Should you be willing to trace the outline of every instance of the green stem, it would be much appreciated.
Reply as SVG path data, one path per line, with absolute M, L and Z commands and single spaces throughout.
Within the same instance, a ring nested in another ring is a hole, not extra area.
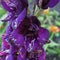
M 50 40 L 53 40 L 54 33 L 52 33 L 50 37 Z

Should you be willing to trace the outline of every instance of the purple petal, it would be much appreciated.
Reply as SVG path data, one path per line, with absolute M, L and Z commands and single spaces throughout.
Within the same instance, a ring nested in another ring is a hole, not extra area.
M 50 7 L 54 7 L 58 2 L 59 4 L 60 0 L 50 0 L 49 4 L 47 5 Z
M 47 9 L 49 6 L 51 8 L 55 6 L 60 0 L 42 0 L 42 3 L 41 0 L 36 0 L 37 5 L 41 7 L 43 9 Z
M 4 8 L 10 12 L 12 11 L 9 6 L 8 6 L 4 0 L 1 0 L 1 2 Z
M 14 60 L 13 57 L 13 55 L 7 55 L 5 60 Z
M 23 35 L 19 34 L 17 30 L 16 30 L 12 32 L 12 34 L 15 40 L 16 44 L 20 45 L 18 46 L 23 46 L 24 44 L 24 39 L 25 39 Z
M 7 27 L 6 34 L 10 34 L 13 30 L 11 26 L 11 24 Z
M 24 19 L 26 17 L 27 11 L 25 7 L 24 9 L 19 15 L 15 22 L 19 25 Z
M 50 35 L 48 30 L 42 27 L 41 27 L 39 32 L 38 35 L 38 41 L 43 44 L 44 44 L 48 42 L 49 38 Z

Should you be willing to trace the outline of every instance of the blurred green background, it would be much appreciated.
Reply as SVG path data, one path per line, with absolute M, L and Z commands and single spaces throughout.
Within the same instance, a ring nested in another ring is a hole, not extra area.
M 46 28 L 50 31 L 50 39 L 51 43 L 45 45 L 44 48 L 47 52 L 47 60 L 49 59 L 50 60 L 60 60 L 60 12 L 59 14 L 60 10 L 59 9 L 60 5 L 59 7 L 60 2 L 57 6 L 52 9 L 48 9 L 43 11 L 41 10 L 37 7 L 35 9 L 34 15 L 37 16 L 40 21 L 42 26 Z M 2 34 L 4 34 L 6 30 L 7 26 L 7 23 L 5 23 L 1 22 L 1 20 L 5 18 L 7 16 L 7 12 L 5 11 L 1 5 L 0 4 L 0 46 L 1 48 L 2 40 Z M 33 9 L 34 6 L 32 2 L 30 0 L 29 7 L 29 13 L 33 14 L 32 13 Z M 32 7 L 30 6 L 33 5 Z M 30 10 L 30 8 L 31 8 L 31 9 Z M 57 9 L 56 10 L 56 8 L 57 8 Z

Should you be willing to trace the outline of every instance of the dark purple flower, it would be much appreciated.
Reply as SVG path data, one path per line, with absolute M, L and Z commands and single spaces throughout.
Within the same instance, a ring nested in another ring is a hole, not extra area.
M 39 21 L 35 16 L 30 16 L 32 17 L 26 17 L 17 28 L 16 31 L 18 31 L 18 33 L 24 35 L 28 35 L 30 33 L 35 33 L 35 30 L 38 30 L 40 26 L 40 22 Z
M 2 38 L 3 39 L 3 43 L 2 46 L 3 46 L 2 50 L 6 52 L 4 53 L 8 53 L 8 55 L 5 55 L 4 59 L 7 60 L 45 60 L 46 54 L 46 53 L 43 48 L 43 45 L 49 42 L 49 31 L 46 29 L 42 27 L 41 28 L 41 23 L 39 21 L 36 16 L 27 16 L 28 2 L 28 0 L 17 0 L 19 1 L 15 0 L 1 0 L 1 2 L 3 6 L 9 13 L 10 14 L 6 17 L 5 22 L 8 21 L 9 21 L 9 26 L 7 28 L 6 33 L 6 37 L 4 34 Z M 44 9 L 50 7 L 52 7 L 58 3 L 54 3 L 54 5 L 50 5 L 52 2 L 52 0 L 48 0 L 50 1 L 46 0 L 47 1 L 42 0 L 36 0 L 40 7 Z M 8 49 L 9 53 L 7 51 Z M 2 21 L 4 21 L 3 19 Z M 8 47 L 9 45 L 9 49 Z M 57 0 L 55 2 L 57 1 L 58 2 Z
M 11 48 L 10 49 L 10 56 L 11 54 L 14 58 L 19 59 L 20 56 L 20 59 L 26 60 L 24 59 L 31 59 L 27 57 L 26 54 L 27 52 L 35 56 L 35 54 L 33 54 L 31 53 L 37 50 L 38 51 L 44 51 L 42 47 L 42 46 L 48 42 L 49 38 L 49 31 L 46 29 L 41 27 L 40 24 L 39 20 L 34 16 L 29 16 L 31 17 L 27 17 L 20 23 L 22 24 L 18 24 L 20 25 L 14 30 L 12 31 L 14 32 L 11 32 L 11 36 L 9 35 L 8 37 L 7 35 L 7 40 L 10 44 Z M 43 52 L 39 53 L 38 52 L 38 55 L 36 53 L 36 55 L 38 58 L 39 59 L 41 59 L 43 56 L 43 60 L 44 60 L 44 56 L 45 56 Z M 23 52 L 21 52 L 22 51 L 24 50 L 24 55 Z M 18 53 L 18 56 L 15 55 Z M 23 50 L 21 50 L 22 48 Z M 21 53 L 20 55 L 20 51 Z M 36 59 L 35 57 L 34 59 Z M 46 36 L 45 37 L 45 35 L 46 35 Z M 31 58 L 32 58 L 32 57 L 31 56 Z M 39 57 L 38 56 L 39 55 Z
M 20 39 L 18 39 L 20 34 L 21 35 L 22 35 L 28 39 L 27 41 L 30 40 L 31 41 L 35 39 L 39 41 L 41 42 L 40 43 L 46 44 L 44 43 L 48 42 L 49 38 L 49 31 L 46 29 L 42 27 L 40 27 L 40 23 L 38 19 L 34 16 L 29 16 L 31 17 L 26 17 L 16 29 L 11 33 L 14 37 L 15 38 L 18 40 Z M 45 35 L 46 35 L 46 36 L 45 37 Z M 40 40 L 41 40 L 42 41 L 40 41 Z
M 55 6 L 60 0 L 36 0 L 37 5 L 43 9 L 47 9 L 49 6 L 51 8 Z
M 9 57 L 5 59 L 8 60 L 10 59 L 11 60 L 22 60 L 31 59 L 29 60 L 33 59 L 31 60 L 36 59 L 41 60 L 39 59 L 44 58 L 42 60 L 46 59 L 43 57 L 46 55 L 44 49 L 42 48 L 44 44 L 46 44 L 48 42 L 49 38 L 49 31 L 46 29 L 42 27 L 41 26 L 41 25 L 38 19 L 36 18 L 38 17 L 32 16 L 29 16 L 25 17 L 21 23 L 20 23 L 20 20 L 18 20 L 22 17 L 19 17 L 17 21 L 18 21 L 19 21 L 20 24 L 19 24 L 16 29 L 12 29 L 12 25 L 10 24 L 8 29 L 6 33 L 6 36 L 2 38 L 9 43 L 10 47 L 9 51 L 10 50 L 9 56 L 8 54 L 6 57 Z M 30 54 L 28 57 L 27 54 Z M 15 22 L 17 23 L 19 23 L 17 22 Z M 20 56 L 20 59 L 19 58 Z
M 21 34 L 27 37 L 29 41 L 30 40 L 37 39 L 39 41 L 41 41 L 39 42 L 44 44 L 48 42 L 49 38 L 49 31 L 46 29 L 42 27 L 40 27 L 40 23 L 38 19 L 34 16 L 29 16 L 31 17 L 26 17 L 16 29 L 12 32 L 13 34 Z M 15 33 L 13 33 L 14 32 L 15 30 Z M 18 33 L 16 33 L 16 32 L 17 32 Z M 18 38 L 18 35 L 17 36 Z M 16 36 L 15 35 L 15 37 L 16 37 Z

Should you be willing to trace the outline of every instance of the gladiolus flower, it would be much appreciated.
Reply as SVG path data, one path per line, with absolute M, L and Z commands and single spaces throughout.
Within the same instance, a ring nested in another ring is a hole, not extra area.
M 46 53 L 43 48 L 43 46 L 47 43 L 49 43 L 49 37 L 50 35 L 48 30 L 43 27 L 41 27 L 41 23 L 40 22 L 37 18 L 36 16 L 31 16 L 27 14 L 28 4 L 28 0 L 1 0 L 2 6 L 8 11 L 8 15 L 5 20 L 1 20 L 5 22 L 9 21 L 9 26 L 7 27 L 6 34 L 5 33 L 2 37 L 2 44 L 3 42 L 2 47 L 2 51 L 0 55 L 3 55 L 4 57 L 4 59 L 2 58 L 4 60 L 45 60 L 46 58 Z M 53 0 L 55 1 L 51 0 L 36 0 L 37 5 L 41 8 L 43 9 L 47 9 L 49 6 L 51 8 L 55 6 L 60 0 Z M 56 29 L 58 28 L 54 27 L 54 29 L 52 31 L 54 30 L 54 32 L 58 31 Z M 49 12 L 47 11 L 49 10 L 45 11 L 45 13 Z M 6 52 L 7 54 L 5 56 L 4 55 Z M 8 50 L 9 52 L 10 53 L 7 52 Z
M 19 59 L 20 56 L 20 59 L 26 60 L 25 59 L 37 59 L 40 60 L 43 57 L 43 60 L 44 60 L 44 57 L 45 55 L 44 55 L 44 49 L 42 47 L 45 44 L 48 43 L 48 40 L 49 40 L 49 31 L 48 30 L 40 26 L 40 23 L 39 20 L 35 16 L 29 16 L 29 17 L 27 17 L 24 19 L 24 21 L 22 21 L 22 23 L 15 30 L 13 30 L 13 32 L 11 32 L 11 36 L 7 36 L 7 41 L 10 43 L 11 48 L 10 48 L 10 54 L 9 57 L 7 60 L 10 58 L 11 58 L 12 55 L 12 58 L 14 60 L 14 59 Z M 28 57 L 26 55 L 27 52 L 31 54 L 31 56 Z M 37 54 L 34 51 L 36 51 L 36 50 L 39 51 L 39 52 L 37 52 Z M 34 55 L 36 58 L 32 57 L 32 55 Z M 23 52 L 20 52 L 24 50 L 24 53 Z M 35 56 L 35 54 L 37 55 Z M 22 49 L 24 49 L 22 50 Z M 42 51 L 42 52 L 41 52 Z M 41 53 L 40 52 L 41 52 Z M 22 54 L 23 53 L 23 54 Z M 33 53 L 33 54 L 32 53 Z M 37 58 L 38 57 L 38 58 Z

